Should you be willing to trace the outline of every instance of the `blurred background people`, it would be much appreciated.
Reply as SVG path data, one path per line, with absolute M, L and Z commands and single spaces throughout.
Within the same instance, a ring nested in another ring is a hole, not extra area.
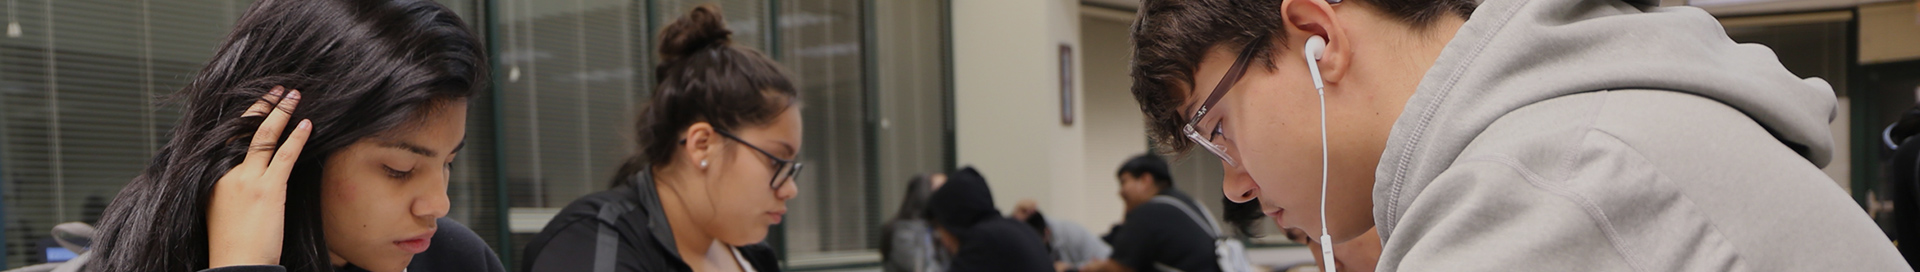
M 1124 222 L 1110 233 L 1113 250 L 1109 260 L 1093 262 L 1081 268 L 1085 271 L 1158 271 L 1163 267 L 1192 272 L 1221 271 L 1215 249 L 1215 238 L 1207 228 L 1212 227 L 1198 224 L 1185 209 L 1203 211 L 1207 209 L 1173 186 L 1173 179 L 1166 161 L 1157 155 L 1141 154 L 1130 159 L 1120 166 L 1117 175 L 1120 185 L 1120 195 L 1127 208 Z M 1152 201 L 1156 198 L 1169 198 L 1169 201 Z
M 994 204 L 992 193 L 983 176 L 972 167 L 967 167 L 950 174 L 947 182 L 934 192 L 929 202 L 929 214 L 937 224 L 936 232 L 945 247 L 954 253 L 949 272 L 1043 272 L 1055 270 L 1041 237 L 1025 224 L 1002 216 Z
M 1881 159 L 1885 164 L 1884 172 L 1887 177 L 1879 194 L 1869 195 L 1868 205 L 1871 212 L 1888 221 L 1885 228 L 1888 236 L 1895 241 L 1896 249 L 1906 258 L 1910 260 L 1920 257 L 1920 226 L 1920 185 L 1920 153 L 1920 137 L 1912 137 L 1920 133 L 1920 106 L 1908 110 L 1895 122 L 1887 127 L 1880 136 L 1884 154 Z M 1920 263 L 1909 262 L 1909 268 L 1919 268 Z
M 882 255 L 883 270 L 891 272 L 944 272 L 952 253 L 938 243 L 938 239 L 933 232 L 934 226 L 928 219 L 928 202 L 933 192 L 946 182 L 946 175 L 942 173 L 920 174 L 909 181 L 898 211 L 882 228 L 880 251 Z
M 758 51 L 735 45 L 718 7 L 703 5 L 694 8 L 661 31 L 659 78 L 653 96 L 638 118 L 637 139 L 639 148 L 620 169 L 611 189 L 584 196 L 566 207 L 526 246 L 523 271 L 779 271 L 775 250 L 763 243 L 771 225 L 780 223 L 787 210 L 786 202 L 799 194 L 796 176 L 803 166 L 795 161 L 802 145 L 799 94 L 781 66 Z
M 1040 233 L 1049 250 L 1057 271 L 1075 270 L 1093 261 L 1107 258 L 1111 253 L 1111 247 L 1080 224 L 1066 220 L 1057 220 L 1047 217 L 1039 210 L 1037 201 L 1033 199 L 1024 199 L 1017 203 L 1009 218 L 1026 223 Z

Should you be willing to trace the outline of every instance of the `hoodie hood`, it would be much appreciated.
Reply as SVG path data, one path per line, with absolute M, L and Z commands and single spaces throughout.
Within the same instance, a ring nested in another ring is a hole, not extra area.
M 929 213 L 938 224 L 955 233 L 964 233 L 973 226 L 989 219 L 1000 218 L 1000 213 L 994 205 L 990 189 L 981 175 L 973 167 L 965 167 L 949 175 L 947 182 L 934 192 L 929 201 Z
M 1378 166 L 1373 194 L 1375 223 L 1384 240 L 1416 194 L 1449 166 L 1469 143 L 1497 119 L 1518 108 L 1544 100 L 1577 93 L 1616 89 L 1651 89 L 1686 93 L 1719 101 L 1742 112 L 1767 129 L 1777 139 L 1817 167 L 1824 167 L 1830 160 L 1834 144 L 1827 125 L 1835 115 L 1835 95 L 1826 82 L 1816 78 L 1802 80 L 1785 69 L 1770 48 L 1755 44 L 1737 44 L 1729 39 L 1716 19 L 1700 9 L 1689 7 L 1661 7 L 1653 0 L 1484 0 L 1424 76 L 1393 127 Z

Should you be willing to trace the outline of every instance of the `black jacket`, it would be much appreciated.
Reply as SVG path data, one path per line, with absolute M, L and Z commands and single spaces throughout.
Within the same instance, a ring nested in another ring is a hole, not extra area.
M 626 183 L 612 189 L 584 196 L 563 208 L 525 248 L 520 271 L 535 272 L 559 271 L 572 272 L 664 272 L 693 270 L 679 256 L 670 227 L 664 213 L 649 169 L 643 169 Z M 778 260 L 772 248 L 763 243 L 737 248 L 756 271 L 767 272 L 779 271 Z
M 407 267 L 408 272 L 475 271 L 502 272 L 506 271 L 497 255 L 493 252 L 486 242 L 470 229 L 457 221 L 444 217 L 437 220 L 438 229 L 431 239 L 431 245 L 427 251 L 415 255 Z M 276 265 L 258 265 L 256 266 L 236 266 L 206 269 L 201 272 L 286 272 L 286 268 Z M 350 264 L 339 271 L 357 272 L 367 271 Z
M 1109 242 L 1114 247 L 1109 259 L 1138 271 L 1156 271 L 1161 265 L 1188 272 L 1202 272 L 1221 271 L 1215 251 L 1215 240 L 1206 227 L 1198 224 L 1179 207 L 1159 202 L 1146 202 L 1126 213 L 1123 226 L 1116 226 Z M 1200 206 L 1185 194 L 1173 188 L 1164 188 L 1159 195 L 1171 196 L 1195 210 L 1205 210 L 1205 206 Z
M 1040 235 L 1029 225 L 1000 216 L 1000 212 L 995 208 L 990 191 L 982 176 L 969 166 L 949 175 L 948 182 L 935 192 L 929 200 L 929 213 L 934 220 L 959 240 L 959 250 L 954 254 L 949 271 L 956 272 L 990 271 L 999 272 L 1054 272 L 1050 255 Z

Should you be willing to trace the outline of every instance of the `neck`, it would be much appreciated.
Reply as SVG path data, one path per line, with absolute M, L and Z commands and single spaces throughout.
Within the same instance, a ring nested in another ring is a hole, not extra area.
M 669 166 L 665 166 L 656 168 L 655 186 L 661 200 L 662 210 L 668 218 L 669 226 L 674 237 L 674 243 L 681 259 L 690 266 L 695 266 L 704 264 L 706 260 L 705 256 L 710 247 L 714 244 L 714 239 L 696 223 L 686 197 L 682 195 L 683 190 L 694 189 L 685 184 L 690 181 L 698 180 L 697 172 L 684 170 Z
M 1375 62 L 1367 64 L 1356 64 L 1377 67 L 1380 73 L 1351 73 L 1350 83 L 1365 86 L 1355 86 L 1362 90 L 1379 90 L 1375 95 L 1370 95 L 1371 112 L 1358 113 L 1352 117 L 1364 119 L 1371 124 L 1359 139 L 1365 139 L 1365 154 L 1377 154 L 1370 157 L 1374 163 L 1360 166 L 1356 171 L 1365 172 L 1364 177 L 1371 177 L 1377 166 L 1378 154 L 1384 151 L 1386 141 L 1392 129 L 1411 97 L 1417 90 L 1427 71 L 1433 67 L 1445 48 L 1465 21 L 1457 16 L 1442 16 L 1422 29 L 1408 29 L 1392 41 L 1371 45 L 1378 46 L 1361 52 L 1387 55 L 1379 58 L 1364 58 Z

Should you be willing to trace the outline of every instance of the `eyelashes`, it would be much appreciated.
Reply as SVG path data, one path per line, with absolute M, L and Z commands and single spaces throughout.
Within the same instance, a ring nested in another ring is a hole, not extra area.
M 398 179 L 404 179 L 412 175 L 412 171 L 403 171 L 397 170 L 391 167 L 382 165 L 382 166 L 386 171 L 388 177 Z
M 400 179 L 406 179 L 412 176 L 413 172 L 412 170 L 404 171 L 398 170 L 390 166 L 383 165 L 381 166 L 389 178 Z M 444 166 L 443 170 L 446 170 L 450 177 L 454 164 L 451 160 L 443 165 Z

